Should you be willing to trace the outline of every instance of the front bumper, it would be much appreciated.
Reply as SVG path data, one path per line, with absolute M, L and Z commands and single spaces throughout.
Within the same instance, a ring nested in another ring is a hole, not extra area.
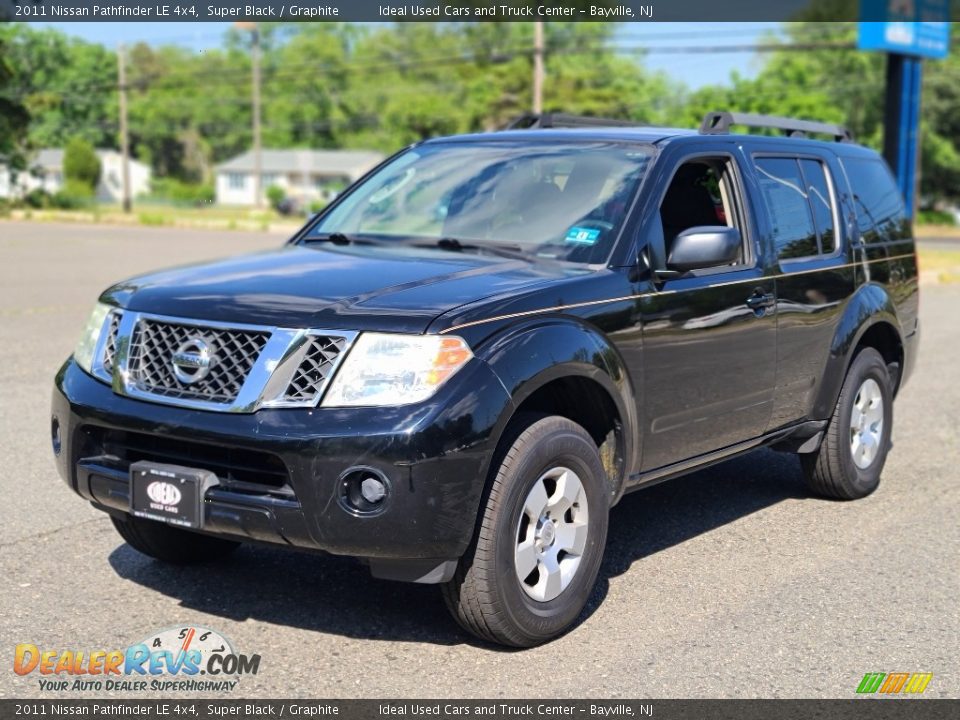
M 60 475 L 73 490 L 102 510 L 123 514 L 129 507 L 128 467 L 147 446 L 155 461 L 174 451 L 179 465 L 207 464 L 222 481 L 205 494 L 203 532 L 232 539 L 261 541 L 368 559 L 376 574 L 414 580 L 439 562 L 459 559 L 471 540 L 488 465 L 496 443 L 495 429 L 511 401 L 504 387 L 486 364 L 476 358 L 426 403 L 396 408 L 333 408 L 260 410 L 251 414 L 218 413 L 165 406 L 121 396 L 83 371 L 70 359 L 57 374 L 52 405 L 56 460 Z M 371 467 L 388 480 L 389 493 L 381 509 L 372 514 L 359 514 L 340 501 L 340 476 L 351 467 Z M 263 457 L 272 462 L 270 478 L 259 484 L 255 475 Z M 233 470 L 245 478 L 236 482 Z

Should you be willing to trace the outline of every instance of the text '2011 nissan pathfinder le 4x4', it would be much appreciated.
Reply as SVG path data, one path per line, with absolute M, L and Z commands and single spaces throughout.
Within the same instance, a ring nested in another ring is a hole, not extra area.
M 482 638 L 513 646 L 531 646 L 559 635 L 577 619 L 594 585 L 605 543 L 609 510 L 625 493 L 762 446 L 797 452 L 815 493 L 850 500 L 875 490 L 890 446 L 894 398 L 914 364 L 919 329 L 916 251 L 901 198 L 885 163 L 837 126 L 715 112 L 697 133 L 625 126 L 562 116 L 542 116 L 510 131 L 428 140 L 404 150 L 370 172 L 278 250 L 136 277 L 104 291 L 74 353 L 56 376 L 51 433 L 60 473 L 73 490 L 109 515 L 123 538 L 138 551 L 172 563 L 213 559 L 250 540 L 361 558 L 376 577 L 438 584 L 458 623 Z M 736 123 L 775 127 L 784 137 L 731 134 Z M 801 137 L 818 133 L 834 136 L 828 142 Z

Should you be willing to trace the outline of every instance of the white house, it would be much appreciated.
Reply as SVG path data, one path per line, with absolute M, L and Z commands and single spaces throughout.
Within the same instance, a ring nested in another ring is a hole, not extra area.
M 287 196 L 305 203 L 317 200 L 328 200 L 342 187 L 353 182 L 381 161 L 384 155 L 371 151 L 357 150 L 313 150 L 299 149 L 277 150 L 263 149 L 261 153 L 261 193 L 265 199 L 268 187 L 278 186 L 284 190 Z M 254 155 L 251 150 L 215 167 L 217 203 L 228 205 L 255 205 Z
M 28 170 L 19 172 L 14 180 L 6 167 L 0 164 L 0 198 L 20 197 L 39 187 L 52 195 L 57 192 L 64 186 L 63 161 L 64 151 L 60 149 L 41 149 L 29 164 Z M 101 164 L 101 178 L 95 193 L 98 201 L 105 202 L 120 202 L 123 196 L 122 175 L 122 155 L 114 150 L 95 150 Z M 131 190 L 132 197 L 150 192 L 151 167 L 130 158 L 129 163 Z

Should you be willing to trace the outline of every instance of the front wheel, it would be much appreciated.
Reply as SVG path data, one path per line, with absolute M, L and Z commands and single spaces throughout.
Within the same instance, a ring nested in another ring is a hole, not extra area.
M 505 436 L 510 444 L 501 461 L 482 515 L 477 537 L 453 580 L 444 586 L 444 599 L 453 615 L 462 627 L 483 640 L 516 647 L 529 647 L 551 640 L 570 627 L 584 608 L 595 583 L 606 539 L 609 503 L 603 467 L 594 441 L 582 427 L 561 416 L 519 419 Z
M 890 444 L 893 416 L 891 383 L 886 364 L 882 356 L 874 348 L 865 348 L 855 358 L 847 374 L 834 412 L 818 452 L 801 456 L 809 487 L 818 494 L 839 499 L 857 499 L 867 496 L 877 488 Z

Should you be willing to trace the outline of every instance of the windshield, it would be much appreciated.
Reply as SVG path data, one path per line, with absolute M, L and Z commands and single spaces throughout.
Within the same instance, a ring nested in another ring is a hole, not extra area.
M 650 146 L 604 142 L 524 143 L 502 142 L 429 143 L 404 152 L 357 187 L 309 230 L 305 238 L 334 235 L 413 242 L 460 250 L 488 247 L 511 248 L 531 257 L 540 257 L 595 264 L 606 261 L 654 152 Z

